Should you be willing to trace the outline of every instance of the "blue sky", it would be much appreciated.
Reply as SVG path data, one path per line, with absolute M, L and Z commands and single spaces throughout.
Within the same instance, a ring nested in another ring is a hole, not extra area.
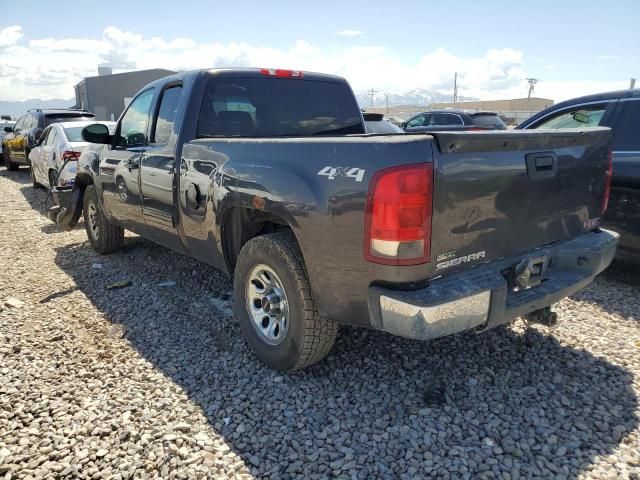
M 155 1 L 103 1 L 105 14 L 96 14 L 91 2 L 66 1 L 51 9 L 51 2 L 29 1 L 30 15 L 22 8 L 3 7 L 0 27 L 0 99 L 60 96 L 82 76 L 94 74 L 98 63 L 111 64 L 118 70 L 149 67 L 192 68 L 231 65 L 291 67 L 345 75 L 357 90 L 376 88 L 399 93 L 414 88 L 447 90 L 453 70 L 462 71 L 461 93 L 486 98 L 503 98 L 526 95 L 525 77 L 531 76 L 543 79 L 535 93 L 558 100 L 575 94 L 625 87 L 630 77 L 640 77 L 640 42 L 635 31 L 640 22 L 640 1 L 481 1 L 331 2 L 209 2 L 179 1 L 180 8 Z

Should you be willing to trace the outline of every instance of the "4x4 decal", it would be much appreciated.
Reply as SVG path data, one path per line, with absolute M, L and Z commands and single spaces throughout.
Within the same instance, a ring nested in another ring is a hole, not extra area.
M 327 176 L 330 181 L 338 177 L 353 178 L 357 182 L 362 182 L 365 174 L 365 170 L 364 169 L 348 167 L 338 167 L 326 166 L 318 172 L 318 176 Z

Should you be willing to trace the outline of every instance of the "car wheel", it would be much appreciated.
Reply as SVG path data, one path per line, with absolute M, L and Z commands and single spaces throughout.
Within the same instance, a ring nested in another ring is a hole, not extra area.
M 253 238 L 244 245 L 239 256 L 234 274 L 234 299 L 236 315 L 247 342 L 260 360 L 272 368 L 282 371 L 290 371 L 303 368 L 319 361 L 327 355 L 335 342 L 338 326 L 335 321 L 320 318 L 312 294 L 304 261 L 296 240 L 291 232 L 285 231 Z
M 20 165 L 12 161 L 11 157 L 11 153 L 9 149 L 5 149 L 4 154 L 4 162 L 7 169 L 7 170 L 14 171 L 18 170 L 19 166 Z
M 101 254 L 105 254 L 113 252 L 119 249 L 122 245 L 124 241 L 124 229 L 116 225 L 111 224 L 104 215 L 98 200 L 96 191 L 94 186 L 90 185 L 86 189 L 84 193 L 84 198 L 83 211 L 85 227 L 90 244 L 95 251 Z
M 130 198 L 129 191 L 123 178 L 119 176 L 116 180 L 116 187 L 118 194 L 122 201 L 126 203 L 128 203 Z

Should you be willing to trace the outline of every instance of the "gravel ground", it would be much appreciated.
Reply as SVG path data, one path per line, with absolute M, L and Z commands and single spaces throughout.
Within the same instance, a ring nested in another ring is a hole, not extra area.
M 615 267 L 578 295 L 559 304 L 559 326 L 552 331 L 542 327 L 526 328 L 521 321 L 482 335 L 459 335 L 423 344 L 376 332 L 343 328 L 331 355 L 322 363 L 292 375 L 280 375 L 259 364 L 242 339 L 231 310 L 229 281 L 215 270 L 131 235 L 123 252 L 101 258 L 88 247 L 83 226 L 62 234 L 41 214 L 44 192 L 31 189 L 27 171 L 10 172 L 0 169 L 0 421 L 0 478 L 328 478 L 640 478 L 639 380 L 640 368 L 640 274 Z M 130 287 L 106 289 L 117 281 L 131 281 Z

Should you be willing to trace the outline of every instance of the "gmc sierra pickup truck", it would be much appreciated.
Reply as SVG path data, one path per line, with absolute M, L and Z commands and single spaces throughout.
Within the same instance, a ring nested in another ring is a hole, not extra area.
M 245 337 L 259 359 L 274 368 L 288 372 L 321 360 L 331 349 L 340 323 L 373 328 L 414 339 L 430 339 L 467 330 L 484 331 L 523 315 L 542 322 L 555 319 L 549 306 L 585 286 L 613 260 L 618 236 L 597 226 L 606 206 L 611 170 L 609 128 L 563 131 L 442 132 L 431 134 L 366 135 L 362 116 L 350 87 L 343 78 L 299 71 L 260 69 L 221 69 L 176 74 L 147 85 L 132 99 L 112 134 L 100 123 L 84 127 L 84 139 L 97 145 L 81 157 L 72 191 L 54 193 L 62 204 L 51 214 L 63 228 L 71 228 L 83 214 L 90 244 L 99 253 L 115 252 L 122 244 L 125 229 L 214 266 L 233 277 L 236 316 Z

